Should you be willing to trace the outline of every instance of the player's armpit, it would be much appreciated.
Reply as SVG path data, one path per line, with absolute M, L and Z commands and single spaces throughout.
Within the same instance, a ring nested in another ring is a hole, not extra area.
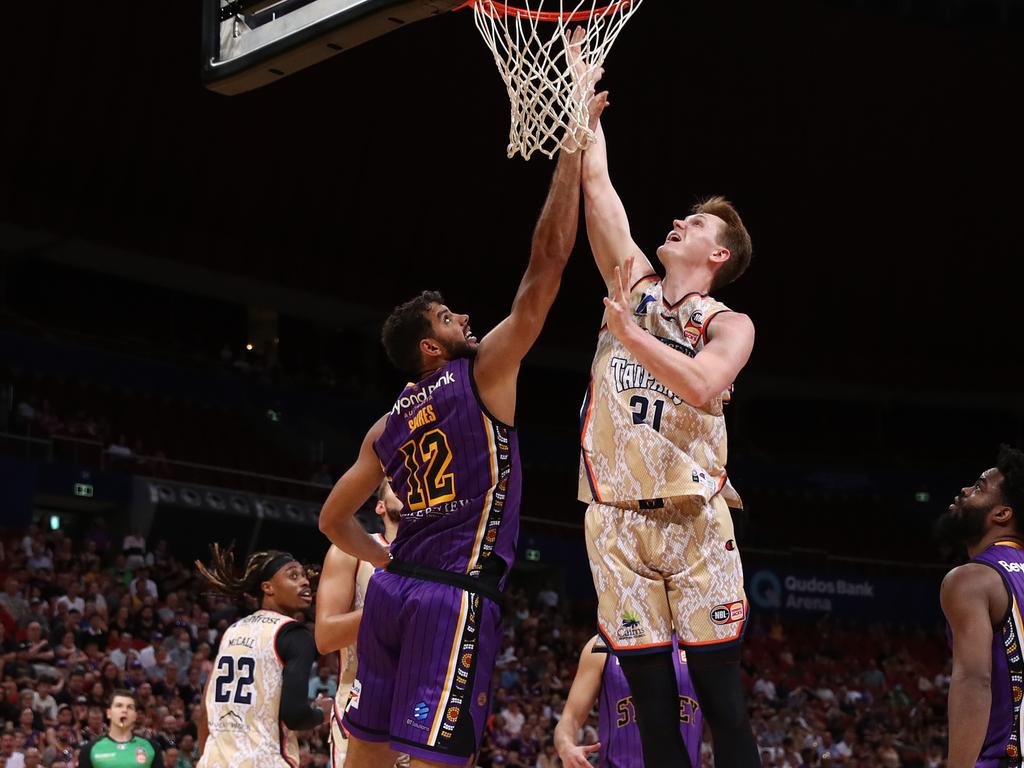
M 354 643 L 356 639 L 361 611 L 352 612 L 352 608 L 355 591 L 355 578 L 359 560 L 332 545 L 325 558 L 319 581 L 316 597 L 316 619 L 314 627 L 315 640 L 319 653 L 325 654 L 337 651 Z
M 388 561 L 387 549 L 369 535 L 355 519 L 354 514 L 379 485 L 383 477 L 380 461 L 374 450 L 373 445 L 383 431 L 387 417 L 383 416 L 373 425 L 364 439 L 356 462 L 345 472 L 332 489 L 320 513 L 319 526 L 321 531 L 333 544 L 357 558 L 368 561 L 378 567 L 385 567 Z

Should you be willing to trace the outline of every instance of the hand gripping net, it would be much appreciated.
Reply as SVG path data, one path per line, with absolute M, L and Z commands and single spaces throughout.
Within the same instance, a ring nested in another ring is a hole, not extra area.
M 493 55 L 511 100 L 511 124 L 507 153 L 510 158 L 518 153 L 528 160 L 536 150 L 552 158 L 560 149 L 570 152 L 587 148 L 595 138 L 588 126 L 588 99 L 593 81 L 617 36 L 643 0 L 628 0 L 604 6 L 596 0 L 517 0 L 516 8 L 493 0 L 470 0 L 474 10 L 476 25 Z M 580 49 L 580 64 L 575 68 L 567 52 L 573 26 L 585 27 L 585 36 Z

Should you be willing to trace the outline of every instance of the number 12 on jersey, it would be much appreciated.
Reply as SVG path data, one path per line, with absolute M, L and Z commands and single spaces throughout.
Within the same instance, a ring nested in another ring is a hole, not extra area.
M 424 434 L 419 440 L 411 440 L 404 444 L 400 449 L 404 456 L 404 464 L 409 473 L 408 483 L 409 487 L 406 503 L 409 510 L 414 511 L 456 499 L 454 473 L 447 471 L 452 460 L 452 455 L 446 434 L 439 429 L 432 429 Z
M 647 423 L 651 402 L 647 397 L 636 395 L 630 399 L 630 406 L 633 410 L 633 424 L 643 424 Z M 655 399 L 653 405 L 653 418 L 651 423 L 652 428 L 659 433 L 661 424 L 665 401 L 661 399 Z

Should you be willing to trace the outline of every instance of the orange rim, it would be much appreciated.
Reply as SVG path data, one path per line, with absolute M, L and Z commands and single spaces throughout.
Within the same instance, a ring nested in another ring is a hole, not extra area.
M 468 0 L 460 8 L 479 5 L 484 13 L 493 17 L 510 16 L 536 21 L 553 22 L 559 21 L 566 22 L 579 22 L 588 21 L 595 17 L 599 17 L 607 15 L 632 4 L 633 0 L 622 0 L 604 7 L 573 12 L 556 12 L 532 11 L 503 3 L 496 0 Z

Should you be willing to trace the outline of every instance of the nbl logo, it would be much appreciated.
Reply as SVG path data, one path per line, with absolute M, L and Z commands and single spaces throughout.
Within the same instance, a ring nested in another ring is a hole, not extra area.
M 711 621 L 718 626 L 743 620 L 745 616 L 745 608 L 742 601 L 738 601 L 729 604 L 719 605 L 711 609 L 710 614 Z

